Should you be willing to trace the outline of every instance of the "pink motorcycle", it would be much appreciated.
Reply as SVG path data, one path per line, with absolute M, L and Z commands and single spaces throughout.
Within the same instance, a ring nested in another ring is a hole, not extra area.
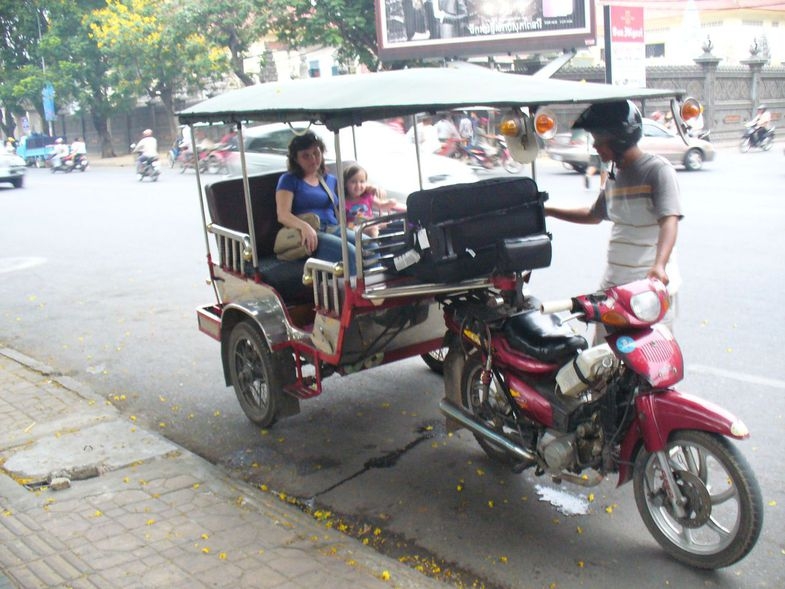
M 450 347 L 444 365 L 446 397 L 439 406 L 448 418 L 448 428 L 469 428 L 487 455 L 520 471 L 532 467 L 535 473 L 585 486 L 597 485 L 608 473 L 618 473 L 618 486 L 632 480 L 638 510 L 649 531 L 670 556 L 691 566 L 706 569 L 726 567 L 745 557 L 754 546 L 762 529 L 763 511 L 761 492 L 751 468 L 729 438 L 746 439 L 750 433 L 741 420 L 718 406 L 673 388 L 683 378 L 683 360 L 679 346 L 669 330 L 658 324 L 669 308 L 668 290 L 660 282 L 646 279 L 558 303 L 542 305 L 521 295 L 523 280 L 518 278 L 496 278 L 496 288 L 472 291 L 444 299 Z M 604 325 L 609 333 L 602 344 L 593 346 L 566 326 L 559 313 L 570 312 L 569 318 Z

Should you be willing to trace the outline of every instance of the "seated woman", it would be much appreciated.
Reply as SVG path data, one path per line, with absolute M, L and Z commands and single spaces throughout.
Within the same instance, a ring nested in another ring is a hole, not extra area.
M 276 209 L 279 222 L 285 226 L 301 230 L 303 244 L 313 257 L 332 262 L 341 262 L 342 256 L 340 230 L 336 213 L 338 204 L 337 189 L 337 178 L 330 174 L 326 174 L 323 156 L 326 144 L 314 133 L 309 131 L 301 135 L 295 136 L 289 144 L 287 166 L 289 170 L 280 177 L 276 191 Z M 347 230 L 349 261 L 348 275 L 356 274 L 355 236 L 353 231 Z M 297 216 L 306 213 L 315 213 L 322 222 L 319 232 Z

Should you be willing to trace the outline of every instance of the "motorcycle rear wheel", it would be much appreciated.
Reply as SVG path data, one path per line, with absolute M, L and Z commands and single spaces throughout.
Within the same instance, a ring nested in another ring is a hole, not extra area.
M 510 415 L 511 409 L 500 385 L 493 377 L 488 390 L 488 399 L 484 398 L 484 388 L 481 382 L 481 376 L 483 369 L 479 353 L 472 351 L 465 362 L 461 376 L 461 391 L 463 407 L 487 427 L 521 445 L 526 446 L 521 440 L 518 433 L 502 425 L 502 417 Z M 478 434 L 473 434 L 476 440 L 488 457 L 495 461 L 508 466 L 517 466 L 521 464 L 521 459 L 503 448 Z
M 650 532 L 667 553 L 677 560 L 694 567 L 704 569 L 715 569 L 730 566 L 745 557 L 754 547 L 762 528 L 763 508 L 760 490 L 750 466 L 738 450 L 725 437 L 705 432 L 685 430 L 674 434 L 665 449 L 673 476 L 686 501 L 686 517 L 680 518 L 675 514 L 666 494 L 660 464 L 657 456 L 642 449 L 637 457 L 634 468 L 634 492 L 639 513 Z

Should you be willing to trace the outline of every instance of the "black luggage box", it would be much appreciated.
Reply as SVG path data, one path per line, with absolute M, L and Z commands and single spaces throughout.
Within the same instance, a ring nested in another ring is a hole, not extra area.
M 515 177 L 511 178 L 496 178 L 420 191 L 411 194 L 407 200 L 407 218 L 412 229 L 413 247 L 421 259 L 408 270 L 424 282 L 453 282 L 491 275 L 499 266 L 497 245 L 504 240 L 547 234 L 543 206 L 548 194 L 539 191 L 535 182 L 531 178 Z

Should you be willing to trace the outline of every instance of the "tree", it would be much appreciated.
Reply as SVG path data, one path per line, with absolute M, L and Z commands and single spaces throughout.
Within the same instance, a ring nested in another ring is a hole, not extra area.
M 171 133 L 176 134 L 176 98 L 181 93 L 201 90 L 210 83 L 219 80 L 229 69 L 224 51 L 200 32 L 202 28 L 196 19 L 197 13 L 192 6 L 177 0 L 106 0 L 106 7 L 93 12 L 90 21 L 90 38 L 94 40 L 99 50 L 105 54 L 111 64 L 109 75 L 113 89 L 123 95 L 147 96 L 150 101 L 160 98 L 169 116 Z
M 0 124 L 4 133 L 8 136 L 14 135 L 15 123 L 12 114 L 22 114 L 30 108 L 37 108 L 42 115 L 41 85 L 34 89 L 19 85 L 32 72 L 41 72 L 41 64 L 38 49 L 38 41 L 41 34 L 46 31 L 47 23 L 42 10 L 38 7 L 38 3 L 30 0 L 21 0 L 20 2 L 0 4 L 0 105 L 3 109 L 4 116 Z
M 270 25 L 279 39 L 295 49 L 315 45 L 334 47 L 338 50 L 338 60 L 349 65 L 358 60 L 372 71 L 378 70 L 379 64 L 375 20 L 374 0 L 281 0 L 270 0 L 271 12 L 275 15 Z
M 244 59 L 251 46 L 267 34 L 271 17 L 268 0 L 195 0 L 194 9 L 196 19 L 202 23 L 202 28 L 209 39 L 217 45 L 226 48 L 230 55 L 229 59 L 232 71 L 244 85 L 249 86 L 255 83 L 254 79 L 245 72 Z
M 102 52 L 90 34 L 89 24 L 93 13 L 105 5 L 104 0 L 48 0 L 51 23 L 48 31 L 41 41 L 41 52 L 49 65 L 49 74 L 54 83 L 58 104 L 72 103 L 78 109 L 88 114 L 100 138 L 102 157 L 114 157 L 111 132 L 108 122 L 112 114 L 118 111 L 131 108 L 136 96 L 116 91 L 111 85 L 111 63 L 106 54 Z

